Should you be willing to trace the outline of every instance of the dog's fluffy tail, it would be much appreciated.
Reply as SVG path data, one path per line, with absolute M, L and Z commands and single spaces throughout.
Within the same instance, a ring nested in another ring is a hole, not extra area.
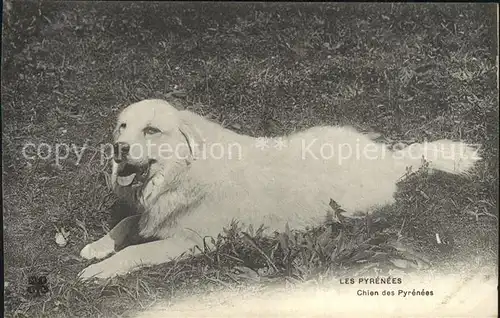
M 442 171 L 453 174 L 468 174 L 477 161 L 481 160 L 478 147 L 461 142 L 456 142 L 449 140 L 439 140 L 432 142 L 416 143 L 394 153 L 396 159 L 403 159 L 406 165 L 420 168 L 427 161 L 429 168 Z

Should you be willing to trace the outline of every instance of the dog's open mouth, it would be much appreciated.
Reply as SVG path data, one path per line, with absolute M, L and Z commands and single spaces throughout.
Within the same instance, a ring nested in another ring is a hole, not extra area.
M 119 165 L 117 175 L 117 182 L 119 185 L 124 187 L 132 185 L 137 185 L 143 183 L 146 179 L 149 173 L 150 164 L 142 165 L 141 166 L 125 163 Z

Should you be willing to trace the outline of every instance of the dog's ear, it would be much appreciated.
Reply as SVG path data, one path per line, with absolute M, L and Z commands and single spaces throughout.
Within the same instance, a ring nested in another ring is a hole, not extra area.
M 186 141 L 189 148 L 191 160 L 195 160 L 199 158 L 201 146 L 203 145 L 204 141 L 199 130 L 197 130 L 195 126 L 188 120 L 183 118 L 180 122 L 179 129 L 180 133 L 182 134 Z

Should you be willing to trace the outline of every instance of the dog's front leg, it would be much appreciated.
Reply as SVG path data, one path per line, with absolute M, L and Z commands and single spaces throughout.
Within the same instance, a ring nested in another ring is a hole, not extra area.
M 126 246 L 131 244 L 138 235 L 138 226 L 141 215 L 133 215 L 122 220 L 107 234 L 98 240 L 85 246 L 80 253 L 81 257 L 88 259 L 102 259 Z
M 129 246 L 118 252 L 109 258 L 100 262 L 89 266 L 80 272 L 79 277 L 85 281 L 94 277 L 103 279 L 125 274 L 145 266 L 150 266 L 165 263 L 180 256 L 194 246 L 193 242 L 185 239 L 172 237 L 164 240 L 156 241 L 137 245 Z

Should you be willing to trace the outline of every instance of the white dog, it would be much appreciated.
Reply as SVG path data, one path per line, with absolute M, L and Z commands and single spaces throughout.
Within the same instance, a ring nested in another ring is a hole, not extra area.
M 104 278 L 126 273 L 140 267 L 163 263 L 178 257 L 196 244 L 200 245 L 202 236 L 215 236 L 234 220 L 257 227 L 263 224 L 271 231 L 282 231 L 287 223 L 292 229 L 316 224 L 324 220 L 332 197 L 346 211 L 345 216 L 353 216 L 357 213 L 369 213 L 377 207 L 393 203 L 397 183 L 411 165 L 414 171 L 421 166 L 425 157 L 431 168 L 455 174 L 466 174 L 479 158 L 475 149 L 464 143 L 445 140 L 413 145 L 397 151 L 390 150 L 385 144 L 377 143 L 350 127 L 317 127 L 285 137 L 269 139 L 255 138 L 235 133 L 189 111 L 179 111 L 164 100 L 146 100 L 130 105 L 120 114 L 115 132 L 115 159 L 113 163 L 112 182 L 116 192 L 136 205 L 143 213 L 125 219 L 101 239 L 84 247 L 80 255 L 86 259 L 106 257 L 116 251 L 133 235 L 146 239 L 158 239 L 151 242 L 126 247 L 107 259 L 86 268 L 79 274 L 84 280 L 93 277 Z

